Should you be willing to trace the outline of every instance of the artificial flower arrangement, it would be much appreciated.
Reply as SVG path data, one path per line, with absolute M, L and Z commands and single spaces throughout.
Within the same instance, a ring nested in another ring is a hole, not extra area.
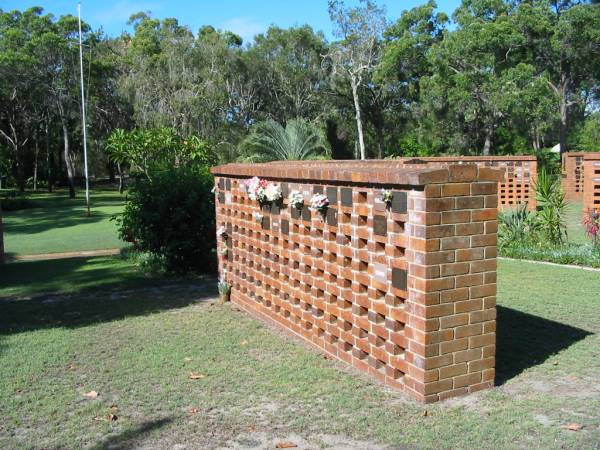
M 317 193 L 312 196 L 310 200 L 310 208 L 311 210 L 320 212 L 322 215 L 326 211 L 329 205 L 329 201 L 327 197 L 323 194 Z
M 220 226 L 217 231 L 217 237 L 222 239 L 226 239 L 227 237 L 227 232 L 225 226 Z
M 257 201 L 262 204 L 279 201 L 282 197 L 282 193 L 281 189 L 278 185 L 266 181 L 257 177 L 250 178 L 244 182 L 245 189 L 251 201 Z
M 290 206 L 297 209 L 301 209 L 303 207 L 304 203 L 304 198 L 302 194 L 297 190 L 292 190 L 288 197 L 288 202 Z
M 385 203 L 387 207 L 390 207 L 392 203 L 393 199 L 393 192 L 389 190 L 383 189 L 381 191 L 381 200 Z

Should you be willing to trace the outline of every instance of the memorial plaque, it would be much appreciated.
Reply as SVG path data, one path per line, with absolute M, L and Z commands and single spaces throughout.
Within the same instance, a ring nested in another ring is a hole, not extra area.
M 269 217 L 263 217 L 262 220 L 261 225 L 263 230 L 269 230 L 270 226 L 270 224 Z
M 407 193 L 399 191 L 394 191 L 392 201 L 392 211 L 395 213 L 405 214 L 407 211 Z
M 338 200 L 338 191 L 337 187 L 328 187 L 326 191 L 326 194 L 330 205 L 334 205 L 337 204 Z
M 306 205 L 304 205 L 302 209 L 302 219 L 306 221 L 310 221 L 311 219 L 311 212 L 308 206 Z
M 387 236 L 387 218 L 384 216 L 374 216 L 373 219 L 373 224 L 374 234 L 381 236 Z
M 392 286 L 397 289 L 406 290 L 407 288 L 407 271 L 402 269 L 394 268 L 392 270 Z
M 281 232 L 286 235 L 290 234 L 289 233 L 289 221 L 284 219 L 281 222 Z
M 338 222 L 337 214 L 337 210 L 333 208 L 328 208 L 326 214 L 326 223 L 331 226 L 337 226 Z
M 353 203 L 352 198 L 352 188 L 341 188 L 341 204 L 344 206 L 352 206 Z

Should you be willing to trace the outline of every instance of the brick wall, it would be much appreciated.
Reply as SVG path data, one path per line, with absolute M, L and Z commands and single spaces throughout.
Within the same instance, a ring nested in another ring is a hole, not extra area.
M 573 201 L 582 201 L 584 189 L 584 177 L 583 162 L 585 153 L 581 152 L 568 152 L 563 154 L 562 159 L 562 184 L 566 199 Z
M 585 182 L 584 184 L 583 207 L 586 212 L 589 209 L 596 209 L 600 210 L 600 152 L 595 153 L 587 153 L 584 155 L 583 166 L 584 166 L 583 170 Z
M 232 301 L 254 316 L 278 325 L 331 355 L 391 386 L 405 391 L 421 401 L 432 402 L 492 386 L 494 381 L 496 329 L 496 295 L 497 187 L 501 172 L 476 165 L 452 165 L 442 168 L 383 168 L 375 162 L 357 165 L 281 163 L 215 166 L 217 224 L 227 230 L 227 235 L 218 239 L 221 273 L 232 284 Z M 259 206 L 242 188 L 243 181 L 254 175 L 280 185 L 284 194 L 283 203 Z M 313 193 L 324 193 L 331 204 L 324 214 L 305 207 L 299 210 L 287 205 L 287 194 L 293 190 L 301 191 L 307 205 Z M 389 205 L 380 199 L 382 187 L 393 192 Z
M 486 167 L 503 170 L 504 174 L 498 184 L 498 208 L 512 207 L 526 203 L 529 210 L 536 210 L 536 201 L 533 187 L 537 177 L 537 160 L 535 156 L 491 156 L 487 157 L 481 156 L 474 157 L 464 156 L 454 157 L 397 158 L 390 160 L 369 160 L 369 163 L 380 167 L 395 168 L 417 167 L 423 165 L 435 167 L 442 167 L 454 164 L 475 164 L 481 167 Z M 345 167 L 360 166 L 359 161 L 353 160 L 349 161 L 331 161 L 327 163 L 338 165 L 343 163 Z M 301 162 L 307 165 L 321 164 L 314 162 Z

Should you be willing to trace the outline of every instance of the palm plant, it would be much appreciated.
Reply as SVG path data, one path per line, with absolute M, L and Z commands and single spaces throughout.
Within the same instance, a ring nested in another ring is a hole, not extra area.
M 541 231 L 552 244 L 559 245 L 565 242 L 567 235 L 565 218 L 566 208 L 567 204 L 565 200 L 565 195 L 559 179 L 548 174 L 545 170 L 541 170 L 534 186 L 539 211 L 537 216 Z
M 257 123 L 250 134 L 242 143 L 242 155 L 241 159 L 247 162 L 264 162 L 278 160 L 328 159 L 330 155 L 330 147 L 322 130 L 313 124 L 301 119 L 293 119 L 287 122 L 285 128 L 280 124 L 272 120 Z

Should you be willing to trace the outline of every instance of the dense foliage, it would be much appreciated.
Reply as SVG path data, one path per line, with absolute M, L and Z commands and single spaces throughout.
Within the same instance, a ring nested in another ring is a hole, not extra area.
M 155 261 L 160 261 L 167 270 L 178 271 L 198 270 L 205 271 L 214 270 L 216 262 L 215 247 L 215 233 L 213 177 L 206 169 L 195 167 L 179 167 L 154 172 L 151 179 L 140 177 L 135 180 L 130 187 L 128 199 L 123 214 L 117 218 L 120 237 L 124 240 L 132 243 L 135 250 L 150 254 Z
M 220 162 L 248 156 L 240 143 L 266 123 L 278 122 L 284 129 L 294 118 L 305 121 L 325 134 L 333 158 L 417 155 L 539 152 L 556 144 L 581 150 L 600 150 L 600 123 L 597 112 L 600 87 L 600 4 L 582 0 L 463 0 L 451 17 L 439 11 L 434 0 L 390 18 L 374 0 L 363 0 L 351 8 L 339 1 L 328 2 L 335 39 L 331 42 L 307 25 L 283 29 L 274 25 L 247 44 L 236 34 L 207 25 L 195 32 L 173 18 L 155 19 L 148 13 L 135 13 L 130 20 L 131 31 L 110 37 L 83 24 L 91 176 L 102 177 L 144 169 L 142 164 L 121 164 L 115 155 L 115 129 L 136 130 L 131 137 L 144 140 L 144 134 L 170 132 L 184 140 L 193 135 L 210 147 Z M 0 181 L 23 189 L 28 185 L 51 188 L 56 183 L 68 183 L 73 193 L 83 171 L 78 83 L 77 24 L 73 16 L 54 17 L 38 7 L 20 11 L 0 11 Z

